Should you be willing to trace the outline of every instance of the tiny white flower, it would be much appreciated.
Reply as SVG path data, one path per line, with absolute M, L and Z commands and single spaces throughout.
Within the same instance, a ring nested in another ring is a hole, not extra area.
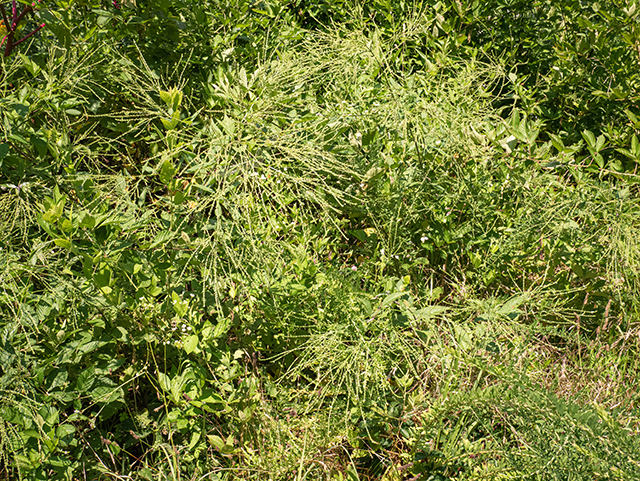
M 261 180 L 265 180 L 266 178 L 264 174 L 263 174 L 260 176 Z
M 393 256 L 396 258 L 394 259 L 399 259 L 399 256 L 397 255 Z
M 429 238 L 425 235 L 423 235 L 420 240 L 421 240 L 422 243 L 425 243 L 428 239 Z
M 195 294 L 193 293 L 190 294 L 191 297 L 195 297 Z
M 384 256 L 385 252 L 385 249 L 382 249 L 380 250 L 381 256 Z
M 189 325 L 187 328 L 188 331 L 191 331 L 192 329 L 191 325 L 190 327 Z
M 356 271 L 357 271 L 357 268 L 354 264 L 351 268 L 351 270 Z

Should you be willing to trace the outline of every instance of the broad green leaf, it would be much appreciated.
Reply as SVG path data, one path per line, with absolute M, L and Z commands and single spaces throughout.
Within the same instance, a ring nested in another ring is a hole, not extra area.
M 112 272 L 110 268 L 103 264 L 100 268 L 93 276 L 94 281 L 98 287 L 106 287 L 110 284 L 112 276 Z
M 189 450 L 193 450 L 197 445 L 200 439 L 200 437 L 201 433 L 198 431 L 194 431 L 191 436 L 191 438 L 188 447 Z
M 234 120 L 225 114 L 224 118 L 220 121 L 220 124 L 223 129 L 227 134 L 228 136 L 233 137 L 235 133 L 236 128 L 236 124 Z
M 193 335 L 189 336 L 184 340 L 183 345 L 184 349 L 187 354 L 189 354 L 198 350 L 198 344 L 199 340 L 197 335 Z
M 58 246 L 68 250 L 72 250 L 73 244 L 70 240 L 62 238 L 56 238 L 58 239 L 54 239 L 54 243 Z
M 172 104 L 172 93 L 168 91 L 166 91 L 160 90 L 159 93 L 161 99 L 169 108 Z
M 219 436 L 215 435 L 207 435 L 207 437 L 211 445 L 215 447 L 217 449 L 221 451 L 223 450 L 226 444 L 225 440 Z
M 591 131 L 586 130 L 582 132 L 582 136 L 586 141 L 590 150 L 596 150 L 596 139 L 594 135 Z
M 163 184 L 168 185 L 175 176 L 176 170 L 170 160 L 166 160 L 162 165 L 159 176 L 160 180 Z
M 78 380 L 76 382 L 76 391 L 84 392 L 91 388 L 96 378 L 96 370 L 95 366 L 90 366 L 87 368 L 82 370 L 78 376 Z
M 231 324 L 231 320 L 225 317 L 218 320 L 218 322 L 215 327 L 212 337 L 215 339 L 219 338 L 226 334 Z
M 22 104 L 16 103 L 11 106 L 16 113 L 21 117 L 26 117 L 29 113 L 29 106 Z
M 149 247 L 150 249 L 154 249 L 163 244 L 174 238 L 177 234 L 171 231 L 165 230 L 167 231 L 162 231 L 158 233 L 151 243 Z
M 385 307 L 391 304 L 395 301 L 407 295 L 407 293 L 405 292 L 396 292 L 390 294 L 386 296 L 381 305 L 383 307 Z
M 597 154 L 594 159 L 595 159 L 596 164 L 601 168 L 605 167 L 604 166 L 604 160 L 601 154 Z
M 158 371 L 158 382 L 161 389 L 166 392 L 170 392 L 171 388 L 171 379 L 164 373 L 160 371 Z
M 47 377 L 48 390 L 52 390 L 63 385 L 67 381 L 68 374 L 67 370 L 63 368 L 59 368 L 51 372 Z
M 95 227 L 96 223 L 96 219 L 92 215 L 87 212 L 81 214 L 81 219 L 78 226 L 86 228 L 91 229 Z

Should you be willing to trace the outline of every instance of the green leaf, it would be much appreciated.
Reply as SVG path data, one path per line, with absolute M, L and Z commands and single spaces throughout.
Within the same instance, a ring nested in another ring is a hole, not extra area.
M 47 380 L 48 390 L 52 390 L 58 387 L 63 386 L 67 379 L 68 373 L 66 369 L 62 368 L 53 371 L 47 376 Z
M 222 336 L 227 333 L 228 330 L 231 324 L 231 320 L 228 318 L 223 318 L 218 321 L 217 325 L 216 325 L 212 335 L 214 339 L 220 338 Z
M 112 17 L 108 12 L 102 11 L 103 15 L 98 16 L 97 21 L 98 26 L 104 26 L 110 21 Z
M 167 160 L 162 164 L 159 176 L 160 180 L 163 184 L 168 185 L 175 176 L 176 170 L 171 161 Z
M 181 90 L 172 87 L 169 91 L 165 91 L 161 90 L 159 92 L 161 99 L 174 113 L 178 111 L 180 106 L 183 99 L 183 94 Z
M 173 203 L 176 205 L 180 205 L 183 203 L 187 196 L 183 193 L 179 191 L 176 191 L 173 198 Z
M 110 286 L 109 285 L 111 281 L 112 273 L 111 269 L 107 265 L 103 265 L 93 276 L 94 281 L 99 288 Z
M 24 66 L 35 78 L 40 72 L 40 67 L 33 61 L 28 57 L 22 53 L 18 53 L 19 57 L 20 57 L 24 64 Z
M 595 159 L 596 164 L 601 168 L 605 167 L 604 166 L 604 160 L 601 154 L 597 154 L 594 159 Z
M 194 335 L 189 336 L 184 340 L 183 345 L 184 349 L 187 354 L 189 354 L 198 350 L 198 345 L 199 341 L 198 336 L 194 334 Z
M 27 105 L 21 104 L 14 104 L 11 106 L 16 113 L 21 117 L 26 117 L 29 113 L 29 108 Z
M 188 448 L 189 450 L 193 450 L 199 442 L 201 433 L 197 431 L 194 431 L 191 436 L 191 440 L 190 440 Z
M 591 131 L 586 130 L 582 132 L 583 139 L 584 138 L 585 139 L 587 143 L 590 150 L 596 150 L 596 139 L 594 135 Z
M 9 152 L 9 144 L 3 143 L 1 143 L 0 146 L 0 160 L 4 159 L 7 156 Z
M 220 122 L 220 124 L 223 129 L 227 134 L 228 136 L 233 137 L 235 133 L 236 128 L 236 124 L 234 120 L 225 114 L 224 118 Z
M 70 423 L 66 423 L 64 424 L 59 425 L 56 431 L 56 435 L 61 438 L 72 435 L 76 432 L 76 428 Z
M 87 228 L 92 229 L 95 227 L 96 223 L 96 219 L 92 215 L 87 212 L 86 212 L 81 215 L 80 223 L 79 221 L 79 226 Z
M 158 382 L 161 389 L 166 392 L 170 392 L 171 383 L 171 379 L 164 373 L 160 371 L 158 371 Z
M 215 447 L 217 449 L 221 451 L 223 450 L 226 444 L 225 440 L 219 436 L 215 435 L 207 435 L 207 437 L 211 445 Z
M 385 307 L 391 304 L 398 299 L 402 297 L 407 295 L 407 293 L 403 292 L 394 292 L 396 293 L 392 293 L 387 296 L 386 296 L 381 305 L 383 307 Z
M 72 250 L 73 244 L 70 240 L 62 238 L 58 238 L 54 240 L 54 243 L 58 246 L 68 250 Z
M 174 238 L 177 234 L 169 230 L 165 230 L 158 233 L 153 240 L 149 246 L 149 249 L 154 249 L 163 244 Z
M 358 229 L 356 230 L 349 231 L 349 235 L 350 234 L 363 243 L 367 243 L 368 237 L 365 231 L 360 229 Z
M 159 93 L 161 99 L 169 108 L 172 104 L 172 96 L 171 92 L 160 90 Z

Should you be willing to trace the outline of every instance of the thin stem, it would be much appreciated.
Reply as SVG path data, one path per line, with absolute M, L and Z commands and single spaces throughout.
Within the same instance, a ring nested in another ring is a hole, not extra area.
M 12 44 L 15 46 L 26 40 L 35 34 L 45 26 L 45 23 L 43 23 L 39 26 L 33 31 L 24 37 L 20 40 Z
M 30 6 L 26 6 L 17 18 L 15 22 L 14 28 L 17 27 L 17 26 L 27 13 L 29 13 L 32 9 L 33 8 L 29 5 Z
M 5 49 L 4 56 L 5 58 L 9 56 L 10 55 L 13 48 L 13 38 L 14 32 L 10 31 L 8 35 L 5 37 L 7 41 L 7 43 Z
M 7 30 L 11 30 L 11 29 L 6 13 L 4 6 L 1 2 L 0 4 L 0 11 L 1 11 L 5 27 Z

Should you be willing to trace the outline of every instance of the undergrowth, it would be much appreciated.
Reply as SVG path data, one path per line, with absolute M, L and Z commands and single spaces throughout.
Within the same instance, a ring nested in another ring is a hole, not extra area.
M 605 139 L 583 134 L 593 153 L 538 138 L 545 126 L 513 105 L 498 109 L 509 74 L 496 61 L 457 58 L 442 47 L 424 51 L 419 43 L 434 30 L 417 10 L 397 29 L 347 24 L 322 31 L 287 30 L 283 11 L 253 55 L 224 50 L 216 66 L 187 51 L 169 68 L 159 69 L 149 50 L 103 44 L 40 47 L 32 56 L 18 55 L 2 60 L 0 115 L 5 128 L 0 149 L 0 473 L 11 479 L 636 479 L 640 475 L 638 430 L 639 252 L 637 175 L 592 166 Z

